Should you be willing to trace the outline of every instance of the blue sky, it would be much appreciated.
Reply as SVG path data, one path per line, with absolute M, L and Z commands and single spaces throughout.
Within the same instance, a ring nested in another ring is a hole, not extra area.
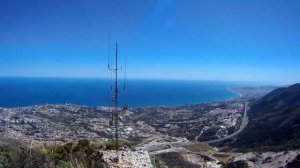
M 208 80 L 235 81 L 260 81 L 278 83 L 294 83 L 300 81 L 300 9 L 300 1 L 296 0 L 159 0 L 36 0 L 0 0 L 0 76 L 28 76 L 51 77 L 108 77 L 107 62 L 109 36 L 111 36 L 111 42 L 119 42 L 121 63 L 127 62 L 128 78 L 159 79 Z

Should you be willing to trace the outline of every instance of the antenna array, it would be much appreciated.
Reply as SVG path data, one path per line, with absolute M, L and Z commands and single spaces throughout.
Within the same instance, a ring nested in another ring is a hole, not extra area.
M 118 105 L 119 93 L 120 91 L 118 87 L 118 70 L 119 72 L 118 65 L 118 44 L 116 43 L 115 61 L 115 67 L 111 67 L 110 61 L 108 59 L 108 69 L 113 72 L 115 76 L 114 89 L 114 95 L 112 101 L 113 99 L 114 104 L 114 108 L 112 111 L 112 116 L 110 124 L 115 126 L 115 143 L 117 151 L 119 148 L 119 110 Z M 125 90 L 125 86 L 126 70 L 126 63 L 125 66 L 125 70 L 124 81 L 124 85 L 123 90 Z

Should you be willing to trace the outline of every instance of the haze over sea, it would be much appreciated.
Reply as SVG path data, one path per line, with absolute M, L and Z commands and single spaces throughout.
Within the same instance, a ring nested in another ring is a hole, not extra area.
M 0 80 L 0 107 L 19 107 L 40 104 L 63 104 L 67 103 L 91 106 L 105 106 L 112 105 L 112 92 L 110 89 L 111 85 L 113 88 L 113 81 L 106 79 L 89 79 L 55 78 L 8 78 L 2 77 Z M 238 96 L 238 94 L 232 91 L 230 87 L 240 86 L 240 84 L 229 82 L 188 81 L 162 80 L 127 80 L 126 85 L 126 91 L 120 93 L 120 105 L 127 104 L 131 107 L 151 106 L 160 105 L 173 105 L 194 104 L 219 101 L 227 100 Z M 121 79 L 119 82 L 120 91 L 123 89 L 123 81 Z

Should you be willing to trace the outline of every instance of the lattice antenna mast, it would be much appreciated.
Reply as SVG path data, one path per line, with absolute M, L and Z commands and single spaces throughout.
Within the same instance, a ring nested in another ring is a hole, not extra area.
M 119 145 L 118 128 L 119 117 L 118 102 L 118 95 L 119 91 L 118 86 L 118 55 L 118 45 L 116 42 L 116 46 L 115 61 L 115 68 L 111 68 L 109 64 L 108 66 L 109 70 L 113 71 L 115 74 L 115 82 L 114 95 L 113 99 L 114 105 L 113 115 L 112 115 L 114 119 L 115 131 L 116 148 L 118 151 Z

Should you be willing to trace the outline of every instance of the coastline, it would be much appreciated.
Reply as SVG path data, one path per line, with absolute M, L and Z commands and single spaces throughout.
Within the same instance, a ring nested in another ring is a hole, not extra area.
M 226 99 L 220 100 L 208 101 L 196 103 L 191 103 L 181 104 L 175 105 L 177 104 L 171 105 L 153 105 L 137 106 L 129 107 L 129 109 L 133 109 L 150 108 L 173 108 L 189 106 L 206 105 L 217 103 L 227 102 L 229 101 L 233 101 L 239 98 L 243 97 L 242 94 L 236 91 L 231 88 L 228 88 L 229 91 L 237 94 L 238 96 L 233 97 Z M 29 108 L 33 108 L 39 106 L 72 106 L 90 108 L 101 108 L 105 109 L 108 108 L 112 108 L 112 106 L 101 105 L 97 106 L 91 106 L 82 104 L 70 103 L 41 103 L 37 104 L 23 106 L 9 107 L 1 107 L 0 105 L 0 110 L 3 109 L 14 109 Z M 119 106 L 120 110 L 122 107 L 123 106 Z
M 109 89 L 110 81 L 106 80 L 98 80 L 92 81 L 84 79 L 76 80 L 63 79 L 59 80 L 55 79 L 46 79 L 34 78 L 36 79 L 19 78 L 7 79 L 0 78 L 0 81 L 2 79 L 2 83 L 0 87 L 3 91 L 2 96 L 0 96 L 0 107 L 7 108 L 17 108 L 37 105 L 54 104 L 64 105 L 66 102 L 82 106 L 95 107 L 101 106 L 106 107 L 110 107 L 111 95 Z M 229 84 L 224 82 L 217 82 L 199 81 L 195 82 L 187 81 L 150 81 L 136 80 L 134 81 L 128 81 L 127 88 L 128 86 L 127 92 L 120 94 L 119 105 L 127 104 L 130 108 L 157 107 L 171 107 L 193 105 L 204 104 L 232 100 L 241 96 L 242 95 L 233 89 L 228 87 Z
M 239 98 L 243 97 L 242 93 L 239 92 L 233 88 L 232 87 L 228 87 L 228 89 L 229 91 L 237 94 Z

